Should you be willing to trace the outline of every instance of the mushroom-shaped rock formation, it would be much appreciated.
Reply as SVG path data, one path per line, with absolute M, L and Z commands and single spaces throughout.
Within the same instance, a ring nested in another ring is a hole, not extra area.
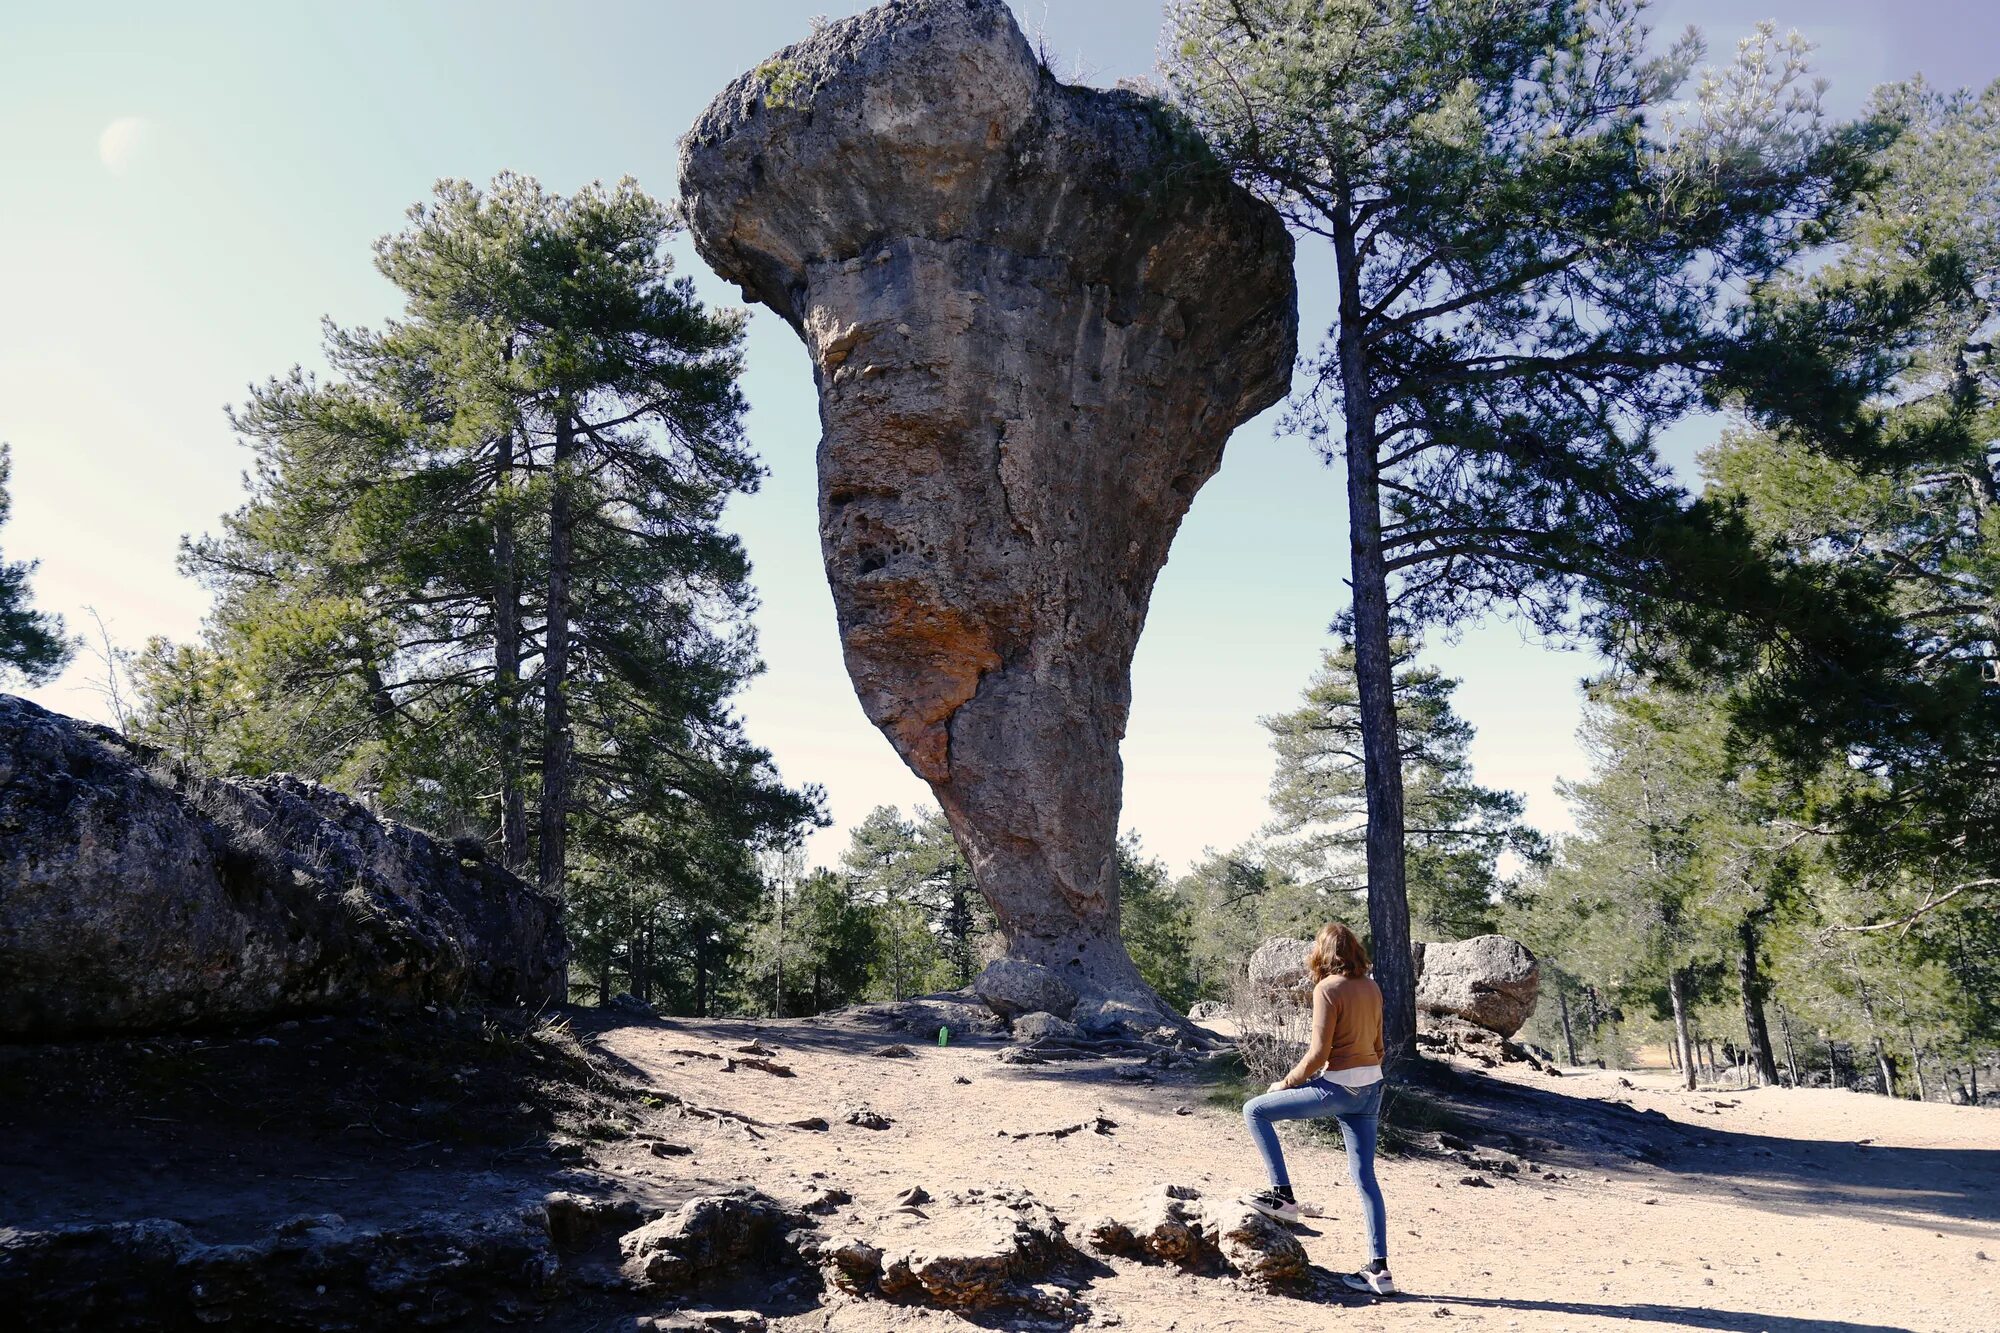
M 822 542 L 848 668 L 866 712 L 937 795 L 1014 957 L 1051 967 L 1079 993 L 1078 1022 L 1105 1028 L 1164 1013 L 1119 941 L 1116 841 L 1132 657 L 1157 573 L 1196 490 L 1216 471 L 1230 430 L 1286 393 L 1295 356 L 1297 314 L 1290 239 L 1275 211 L 1235 185 L 1166 109 L 1143 94 L 1065 86 L 1040 64 L 1002 0 L 897 0 L 824 28 L 731 83 L 682 141 L 680 181 L 690 229 L 703 258 L 797 330 L 813 358 L 824 435 L 818 453 Z

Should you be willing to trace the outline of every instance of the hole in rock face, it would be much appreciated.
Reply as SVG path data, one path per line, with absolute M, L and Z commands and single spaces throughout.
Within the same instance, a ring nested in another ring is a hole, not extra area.
M 894 502 L 900 498 L 900 493 L 894 490 L 842 485 L 830 487 L 827 493 L 827 503 L 830 508 L 838 509 L 860 500 L 872 497 L 885 502 Z
M 870 551 L 863 554 L 857 562 L 856 569 L 857 575 L 866 575 L 883 569 L 888 562 L 888 556 L 879 551 Z

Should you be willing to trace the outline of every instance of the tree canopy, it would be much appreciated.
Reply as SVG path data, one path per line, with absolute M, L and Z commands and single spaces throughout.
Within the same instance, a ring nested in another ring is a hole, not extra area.
M 34 610 L 30 602 L 29 579 L 35 567 L 30 563 L 0 561 L 0 672 L 10 671 L 33 683 L 50 679 L 69 661 L 72 651 L 60 617 Z M 11 452 L 5 444 L 0 444 L 0 527 L 5 524 L 11 513 L 11 497 L 8 486 L 11 474 Z
M 1181 0 L 1168 11 L 1168 78 L 1174 101 L 1239 176 L 1324 245 L 1320 279 L 1338 311 L 1295 414 L 1346 463 L 1356 672 L 1368 795 L 1370 917 L 1393 1050 L 1408 1052 L 1414 1021 L 1392 643 L 1398 635 L 1502 606 L 1547 631 L 1586 630 L 1614 646 L 1664 604 L 1768 594 L 1755 580 L 1716 578 L 1743 565 L 1741 533 L 1683 497 L 1653 449 L 1658 429 L 1702 404 L 1706 383 L 1729 364 L 1739 340 L 1740 297 L 1822 239 L 1865 180 L 1870 131 L 1827 122 L 1799 40 L 1779 41 L 1767 27 L 1687 91 L 1702 45 L 1693 33 L 1652 54 L 1640 4 L 1617 0 L 1554 5 L 1528 0 Z
M 201 645 L 151 645 L 137 668 L 146 701 L 139 728 L 188 762 L 254 772 L 286 767 L 342 784 L 429 828 L 488 841 L 502 861 L 577 899 L 571 927 L 583 969 L 603 978 L 616 962 L 638 992 L 683 983 L 698 1009 L 720 994 L 724 935 L 752 912 L 763 887 L 755 860 L 818 817 L 816 793 L 788 790 L 744 733 L 729 699 L 757 669 L 747 558 L 718 522 L 728 497 L 754 487 L 760 474 L 741 432 L 741 315 L 704 309 L 663 248 L 677 224 L 631 181 L 557 197 L 525 177 L 502 175 L 486 190 L 448 180 L 376 249 L 377 266 L 405 297 L 403 316 L 377 329 L 327 327 L 327 378 L 295 369 L 258 387 L 231 420 L 256 457 L 250 498 L 217 535 L 187 542 L 184 565 L 218 593 Z

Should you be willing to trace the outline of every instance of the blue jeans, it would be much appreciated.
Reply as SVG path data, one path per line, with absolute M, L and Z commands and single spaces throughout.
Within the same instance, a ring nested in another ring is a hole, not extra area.
M 1385 1209 L 1374 1166 L 1379 1118 L 1385 1084 L 1380 1081 L 1362 1088 L 1345 1088 L 1318 1077 L 1297 1088 L 1265 1093 L 1244 1104 L 1244 1118 L 1263 1158 L 1274 1188 L 1290 1183 L 1274 1122 L 1333 1117 L 1339 1124 L 1345 1145 L 1350 1177 L 1362 1199 L 1371 1259 L 1387 1259 Z

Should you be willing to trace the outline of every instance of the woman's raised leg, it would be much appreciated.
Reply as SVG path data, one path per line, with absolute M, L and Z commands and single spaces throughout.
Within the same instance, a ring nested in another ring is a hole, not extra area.
M 1275 1189 L 1290 1186 L 1289 1176 L 1275 1127 L 1276 1121 L 1306 1119 L 1328 1114 L 1327 1095 L 1322 1085 L 1312 1082 L 1297 1088 L 1266 1093 L 1245 1103 L 1244 1113 L 1245 1122 L 1265 1164 L 1271 1186 Z

